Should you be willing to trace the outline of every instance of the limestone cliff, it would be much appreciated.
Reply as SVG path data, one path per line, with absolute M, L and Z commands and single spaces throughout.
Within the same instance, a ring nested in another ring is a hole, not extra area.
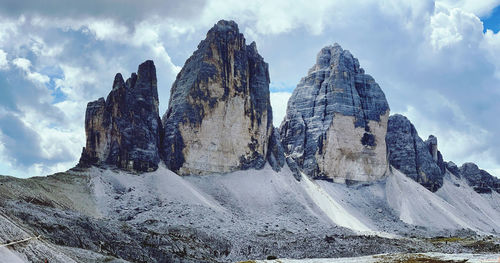
M 186 62 L 172 86 L 168 110 L 163 117 L 165 132 L 163 156 L 168 167 L 179 174 L 198 174 L 221 173 L 250 168 L 260 168 L 264 166 L 268 152 L 269 141 L 272 134 L 272 111 L 270 106 L 268 65 L 258 53 L 255 42 L 247 45 L 235 22 L 221 20 L 207 34 L 206 39 L 199 44 L 198 48 Z M 272 148 L 278 151 L 278 146 Z M 280 168 L 274 165 L 275 170 Z
M 159 117 L 156 71 L 153 61 L 146 61 L 139 66 L 137 74 L 133 73 L 126 83 L 119 72 L 115 77 L 112 89 L 106 100 L 101 98 L 93 102 L 88 103 L 85 117 L 86 145 L 83 150 L 78 166 L 84 167 L 92 165 L 101 166 L 109 166 L 132 171 L 151 171 L 157 169 L 160 158 L 160 136 L 162 129 L 161 121 Z
M 314 178 L 325 178 L 343 182 L 347 180 L 360 181 L 369 181 L 378 179 L 384 176 L 388 168 L 385 138 L 389 113 L 389 107 L 384 94 L 380 87 L 371 76 L 366 74 L 359 64 L 358 60 L 352 56 L 350 52 L 341 48 L 337 43 L 322 49 L 319 53 L 315 64 L 297 86 L 289 100 L 285 119 L 280 128 L 280 133 L 285 151 L 291 161 L 300 169 L 308 175 Z
M 438 190 L 443 185 L 443 177 L 445 173 L 445 165 L 442 156 L 437 147 L 437 138 L 431 135 L 427 141 L 423 141 L 419 136 L 413 124 L 404 116 L 397 114 L 389 117 L 386 141 L 389 154 L 389 161 L 391 165 L 428 189 L 434 192 Z

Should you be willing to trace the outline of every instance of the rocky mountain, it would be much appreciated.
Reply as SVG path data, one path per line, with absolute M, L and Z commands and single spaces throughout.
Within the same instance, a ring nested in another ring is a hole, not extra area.
M 437 146 L 437 138 L 431 134 L 425 142 L 420 138 L 413 124 L 404 116 L 397 114 L 389 117 L 386 139 L 390 165 L 404 173 L 404 174 L 433 192 L 435 192 L 443 186 L 443 179 L 448 173 L 456 177 L 465 179 L 467 184 L 473 188 L 476 192 L 481 194 L 495 191 L 500 193 L 500 180 L 487 172 L 478 168 L 477 164 L 471 163 L 465 163 L 459 168 L 453 161 L 445 162 L 442 155 Z
M 382 178 L 386 174 L 388 167 L 386 152 L 385 139 L 389 114 L 389 106 L 382 90 L 371 76 L 366 74 L 359 64 L 358 60 L 352 56 L 350 52 L 336 44 L 322 49 L 317 56 L 316 63 L 309 71 L 307 76 L 301 79 L 289 100 L 285 119 L 281 125 L 280 130 L 281 140 L 286 153 L 304 173 L 314 178 L 328 178 L 338 182 L 349 181 L 371 181 Z
M 159 116 L 156 71 L 153 61 L 149 60 L 141 64 L 138 68 L 137 74 L 133 73 L 126 83 L 119 72 L 115 77 L 112 88 L 106 100 L 102 98 L 88 103 L 85 117 L 86 145 L 83 150 L 79 163 L 79 167 L 87 167 L 91 165 L 116 167 L 125 170 L 143 172 L 156 170 L 160 161 L 160 136 L 162 132 L 162 126 Z
M 160 121 L 155 67 L 152 61 L 145 61 L 126 82 L 118 73 L 108 96 L 87 105 L 85 124 L 87 139 L 79 164 L 68 171 L 48 176 L 22 179 L 0 175 L 0 262 L 228 262 L 272 258 L 335 258 L 390 253 L 369 258 L 370 262 L 386 261 L 396 253 L 445 253 L 456 258 L 455 254 L 500 253 L 500 181 L 470 162 L 458 167 L 451 162 L 444 162 L 435 136 L 422 140 L 409 120 L 400 114 L 389 117 L 389 106 L 381 89 L 349 52 L 336 45 L 323 48 L 318 55 L 316 63 L 298 85 L 288 104 L 287 115 L 279 129 L 272 127 L 272 110 L 270 105 L 268 65 L 258 53 L 254 42 L 248 46 L 234 21 L 219 21 L 209 32 L 179 73 L 172 87 L 168 110 Z
M 269 143 L 270 137 L 277 138 L 273 135 L 272 116 L 269 95 L 269 79 L 268 65 L 258 53 L 255 42 L 247 45 L 244 37 L 239 31 L 237 24 L 232 21 L 219 21 L 207 34 L 206 39 L 199 44 L 198 48 L 186 62 L 172 86 L 168 110 L 163 117 L 165 130 L 163 148 L 163 154 L 168 168 L 180 174 L 193 174 L 222 173 L 251 168 L 261 168 L 265 165 L 269 145 L 277 146 L 277 142 Z M 276 170 L 280 164 L 274 161 Z
M 437 147 L 437 138 L 431 135 L 427 141 L 423 141 L 419 136 L 413 124 L 404 116 L 397 114 L 389 117 L 386 139 L 389 162 L 391 165 L 428 189 L 433 192 L 437 191 L 443 184 L 443 177 L 445 173 L 445 169 L 442 156 Z
M 468 183 L 476 192 L 481 193 L 491 193 L 493 190 L 500 194 L 500 179 L 493 176 L 484 170 L 480 169 L 476 164 L 472 163 L 465 163 L 459 168 L 452 162 L 447 162 L 446 165 L 447 169 L 456 176 L 460 178 L 464 178 Z
M 224 173 L 242 169 L 261 168 L 269 161 L 275 170 L 279 171 L 284 164 L 284 157 L 278 133 L 274 132 L 272 124 L 272 109 L 270 103 L 268 65 L 258 53 L 255 42 L 247 45 L 235 22 L 231 21 L 219 21 L 207 34 L 207 38 L 199 44 L 198 48 L 186 62 L 172 87 L 168 110 L 160 121 L 158 113 L 158 99 L 155 67 L 152 61 L 147 61 L 139 66 L 138 73 L 134 73 L 125 83 L 120 73 L 116 75 L 112 89 L 106 100 L 102 98 L 88 104 L 85 122 L 87 141 L 79 163 L 79 167 L 89 167 L 90 165 L 115 167 L 123 170 L 143 172 L 157 170 L 160 160 L 164 160 L 168 168 L 181 175 L 196 174 Z

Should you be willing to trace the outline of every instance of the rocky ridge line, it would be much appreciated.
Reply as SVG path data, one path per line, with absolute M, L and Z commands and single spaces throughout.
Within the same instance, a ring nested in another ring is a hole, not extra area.
M 441 153 L 438 149 L 438 142 L 436 137 L 431 134 L 425 142 L 420 138 L 413 124 L 404 116 L 398 114 L 389 117 L 387 134 L 386 139 L 390 164 L 412 179 L 433 192 L 436 192 L 443 184 L 443 179 L 447 172 L 459 178 L 465 178 L 467 182 L 477 193 L 484 194 L 488 194 L 494 191 L 500 193 L 500 180 L 487 172 L 478 168 L 477 164 L 471 163 L 465 163 L 459 168 L 453 161 L 445 162 Z
M 197 49 L 184 65 L 172 87 L 168 110 L 160 121 L 158 110 L 158 98 L 155 66 L 152 61 L 147 61 L 140 65 L 138 72 L 124 82 L 121 74 L 117 74 L 107 99 L 101 98 L 87 105 L 85 124 L 87 139 L 78 167 L 87 167 L 91 165 L 106 167 L 114 167 L 129 171 L 144 172 L 157 170 L 159 161 L 163 160 L 169 169 L 181 175 L 196 174 L 222 173 L 251 168 L 261 169 L 268 160 L 277 172 L 284 164 L 284 156 L 278 133 L 274 132 L 269 94 L 269 79 L 268 65 L 259 54 L 255 42 L 247 45 L 235 22 L 221 20 L 208 32 L 205 40 L 201 41 Z

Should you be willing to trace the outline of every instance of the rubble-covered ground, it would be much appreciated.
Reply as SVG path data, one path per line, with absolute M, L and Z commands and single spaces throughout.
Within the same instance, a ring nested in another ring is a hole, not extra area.
M 374 183 L 346 185 L 304 178 L 298 182 L 286 166 L 279 174 L 267 166 L 261 170 L 251 170 L 203 176 L 179 176 L 163 167 L 152 173 L 135 174 L 96 168 L 69 171 L 46 177 L 23 179 L 0 176 L 0 244 L 35 237 L 25 242 L 0 248 L 0 258 L 8 258 L 10 262 L 73 262 L 218 262 L 229 262 L 255 259 L 262 260 L 271 257 L 296 259 L 354 257 L 386 253 L 413 253 L 436 252 L 448 254 L 465 253 L 500 254 L 499 236 L 500 226 L 499 195 L 494 192 L 490 194 L 476 194 L 465 182 L 448 175 L 443 187 L 434 194 L 394 169 L 386 179 Z
M 383 254 L 357 257 L 335 258 L 298 259 L 286 259 L 266 260 L 246 261 L 246 263 L 393 263 L 416 262 L 443 263 L 475 263 L 496 262 L 500 262 L 500 254 L 468 254 L 464 253 L 456 254 L 430 253 L 415 253 L 411 254 Z

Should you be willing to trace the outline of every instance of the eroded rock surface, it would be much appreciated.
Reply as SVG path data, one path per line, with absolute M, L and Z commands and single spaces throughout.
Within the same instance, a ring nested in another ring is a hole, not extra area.
M 285 151 L 292 163 L 308 175 L 314 178 L 326 178 L 341 182 L 346 180 L 361 181 L 369 181 L 378 179 L 384 176 L 388 168 L 385 138 L 389 113 L 389 107 L 383 92 L 374 79 L 361 68 L 357 59 L 352 56 L 350 52 L 341 48 L 338 44 L 323 48 L 318 54 L 316 64 L 309 70 L 308 75 L 301 80 L 294 91 L 288 103 L 286 116 L 280 128 L 280 133 Z
M 472 163 L 465 163 L 460 167 L 458 171 L 455 170 L 455 175 L 465 178 L 470 186 L 472 186 L 475 191 L 479 193 L 491 193 L 493 190 L 500 194 L 500 179 L 493 176 L 484 170 L 480 169 L 476 164 Z
M 198 48 L 186 62 L 172 86 L 169 107 L 163 118 L 165 130 L 164 149 L 163 153 L 167 166 L 180 175 L 195 174 L 222 173 L 249 168 L 263 168 L 268 151 L 269 139 L 272 134 L 272 113 L 269 96 L 269 80 L 268 65 L 258 53 L 255 43 L 247 45 L 235 22 L 220 20 L 207 34 L 206 39 L 199 44 Z M 280 149 L 272 146 L 276 150 Z
M 162 126 L 159 116 L 156 71 L 153 61 L 148 60 L 139 66 L 137 74 L 133 73 L 126 83 L 119 72 L 115 77 L 113 87 L 106 100 L 101 98 L 93 102 L 88 103 L 86 112 L 85 125 L 87 140 L 80 159 L 79 166 L 87 166 L 91 165 L 102 166 L 111 166 L 126 170 L 142 172 L 156 170 L 160 161 L 160 137 Z
M 428 189 L 434 192 L 442 186 L 445 166 L 442 156 L 437 147 L 437 138 L 431 135 L 428 140 L 424 142 L 419 136 L 413 124 L 403 115 L 396 114 L 389 117 L 387 133 L 386 139 L 390 164 L 408 176 Z

